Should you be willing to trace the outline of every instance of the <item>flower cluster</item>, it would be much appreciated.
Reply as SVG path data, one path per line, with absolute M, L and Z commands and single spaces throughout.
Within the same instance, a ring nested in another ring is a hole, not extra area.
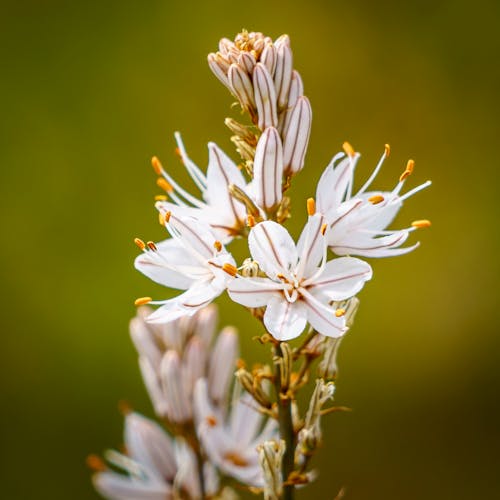
M 234 161 L 214 143 L 208 143 L 208 165 L 205 171 L 191 160 L 179 133 L 175 134 L 179 157 L 200 193 L 196 195 L 183 188 L 155 156 L 151 161 L 163 193 L 155 198 L 160 221 L 169 236 L 160 242 L 134 240 L 142 252 L 135 260 L 135 267 L 154 282 L 182 292 L 167 300 L 136 299 L 136 306 L 159 305 L 155 311 L 141 306 L 131 324 L 131 336 L 139 354 L 139 365 L 157 417 L 165 423 L 173 438 L 166 435 L 157 425 L 133 412 L 126 415 L 126 454 L 108 452 L 107 459 L 126 474 L 102 468 L 95 477 L 96 488 L 107 498 L 213 498 L 231 494 L 221 486 L 229 476 L 268 499 L 292 498 L 295 486 L 310 482 L 316 475 L 308 469 L 311 456 L 321 444 L 321 416 L 342 408 L 322 408 L 333 399 L 338 343 L 351 325 L 359 303 L 356 296 L 373 274 L 370 264 L 360 258 L 397 256 L 414 250 L 418 244 L 403 246 L 414 230 L 431 225 L 427 220 L 416 221 L 403 229 L 388 229 L 406 199 L 429 185 L 430 181 L 404 192 L 405 183 L 414 170 L 414 162 L 409 160 L 395 187 L 390 191 L 370 189 L 391 149 L 386 145 L 380 161 L 362 187 L 354 193 L 354 173 L 360 155 L 346 142 L 318 179 L 315 197 L 307 200 L 307 219 L 296 242 L 284 225 L 292 212 L 287 190 L 304 166 L 313 116 L 299 73 L 294 69 L 290 40 L 286 34 L 274 41 L 261 33 L 243 31 L 233 41 L 221 39 L 218 52 L 208 54 L 209 67 L 237 101 L 248 123 L 226 118 L 239 159 Z M 272 347 L 272 364 L 262 363 L 248 370 L 244 361 L 238 359 L 237 331 L 228 326 L 215 336 L 216 310 L 211 303 L 225 292 L 235 302 L 246 307 L 262 323 L 264 332 L 256 338 Z M 309 381 L 317 358 L 316 385 L 303 419 L 296 395 Z M 241 260 L 228 249 L 234 238 L 247 238 L 249 252 Z M 300 345 L 293 348 L 288 342 L 306 332 Z

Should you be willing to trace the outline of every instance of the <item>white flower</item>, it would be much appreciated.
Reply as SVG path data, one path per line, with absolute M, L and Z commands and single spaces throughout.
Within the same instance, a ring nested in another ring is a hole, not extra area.
M 125 474 L 120 473 L 109 470 L 102 470 L 94 475 L 93 480 L 96 489 L 106 498 L 113 500 L 136 500 L 140 499 L 157 500 L 167 500 L 177 498 L 187 493 L 190 498 L 201 498 L 201 493 L 195 455 L 191 449 L 180 439 L 173 441 L 163 430 L 159 425 L 137 413 L 128 413 L 125 419 L 125 443 L 127 455 L 112 451 L 106 452 L 106 458 L 116 467 L 123 470 Z M 205 464 L 204 470 L 206 493 L 215 494 L 218 489 L 218 481 L 215 471 L 209 464 Z
M 199 438 L 210 461 L 224 473 L 249 486 L 264 487 L 264 481 L 257 448 L 259 444 L 276 437 L 277 429 L 276 421 L 269 419 L 262 429 L 263 416 L 255 408 L 255 402 L 249 394 L 245 393 L 231 405 L 231 414 L 226 418 L 219 408 L 213 406 L 210 401 L 207 380 L 200 379 L 195 388 L 195 395 L 194 399 L 197 428 Z
M 257 262 L 268 278 L 245 278 L 239 276 L 228 285 L 228 293 L 233 300 L 248 307 L 267 307 L 263 319 L 267 329 L 277 340 L 287 340 L 297 337 L 304 329 L 307 322 L 321 334 L 333 337 L 341 336 L 346 330 L 342 310 L 335 310 L 328 305 L 331 301 L 344 300 L 356 294 L 371 277 L 372 273 L 370 266 L 361 260 L 347 257 L 335 259 L 325 263 L 326 245 L 324 232 L 326 228 L 323 216 L 317 214 L 310 217 L 296 246 L 286 229 L 275 222 L 265 221 L 255 226 L 249 236 L 249 246 L 252 257 Z
M 162 305 L 147 320 L 151 322 L 169 322 L 186 315 L 190 316 L 207 305 L 224 291 L 236 271 L 234 259 L 216 238 L 208 225 L 191 217 L 176 216 L 169 213 L 165 215 L 165 225 L 173 238 L 155 244 L 150 242 L 146 245 L 140 240 L 135 241 L 145 252 L 136 258 L 135 267 L 144 274 L 161 285 L 186 291 L 177 297 L 161 301 L 154 301 L 138 299 L 137 304 L 149 303 Z
M 366 191 L 374 180 L 389 152 L 389 148 L 386 144 L 385 151 L 371 176 L 356 194 L 352 194 L 354 171 L 359 156 L 346 142 L 345 147 L 347 155 L 340 153 L 335 156 L 320 178 L 316 195 L 318 212 L 324 215 L 330 229 L 328 236 L 328 244 L 332 251 L 338 255 L 358 255 L 368 257 L 382 257 L 399 255 L 410 252 L 417 247 L 418 243 L 409 247 L 399 248 L 407 239 L 410 233 L 419 227 L 429 226 L 429 221 L 415 221 L 411 227 L 398 230 L 386 230 L 397 214 L 404 201 L 414 194 L 430 185 L 428 181 L 402 195 L 400 193 L 407 177 L 412 173 L 414 164 L 411 159 L 394 190 L 388 192 L 376 191 Z

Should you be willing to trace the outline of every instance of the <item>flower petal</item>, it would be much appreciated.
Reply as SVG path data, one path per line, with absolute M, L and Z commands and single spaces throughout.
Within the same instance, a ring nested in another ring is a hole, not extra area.
M 283 297 L 273 297 L 266 308 L 263 320 L 267 330 L 274 338 L 280 341 L 290 340 L 299 336 L 306 326 L 307 311 L 302 301 L 297 301 L 292 303 L 288 301 Z
M 149 483 L 145 481 L 140 481 L 134 480 L 127 476 L 113 472 L 106 471 L 95 474 L 93 478 L 94 485 L 97 491 L 106 498 L 112 500 L 137 500 L 138 498 L 146 500 L 164 500 L 170 497 L 171 489 L 167 482 L 160 484 L 156 482 Z
M 320 213 L 310 216 L 302 232 L 297 245 L 297 249 L 299 256 L 299 263 L 297 273 L 297 278 L 309 277 L 316 272 L 321 261 L 325 254 L 326 246 L 327 242 L 322 230 L 324 222 L 324 218 Z
M 272 297 L 278 296 L 283 288 L 283 284 L 275 282 L 266 278 L 247 278 L 239 277 L 233 280 L 228 286 L 228 294 L 232 300 L 247 307 L 255 308 L 265 306 Z
M 294 242 L 287 230 L 278 223 L 271 221 L 265 221 L 256 225 L 251 231 L 248 239 L 249 249 L 254 260 L 257 261 L 261 269 L 271 278 L 276 278 L 279 273 L 287 275 L 291 269 L 295 267 L 297 263 L 297 250 Z
M 347 329 L 345 325 L 345 317 L 337 317 L 333 308 L 322 303 L 310 294 L 306 293 L 304 302 L 307 316 L 307 320 L 314 329 L 321 334 L 324 335 L 335 338 L 343 335 Z

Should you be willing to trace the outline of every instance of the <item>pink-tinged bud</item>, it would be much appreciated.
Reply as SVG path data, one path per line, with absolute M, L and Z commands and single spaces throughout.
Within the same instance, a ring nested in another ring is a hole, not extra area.
M 305 97 L 300 97 L 295 105 L 291 115 L 289 124 L 285 132 L 283 147 L 283 160 L 285 173 L 290 174 L 295 174 L 303 168 L 305 156 L 307 149 L 310 134 L 312 117 L 312 112 L 309 100 Z
M 237 64 L 231 64 L 228 74 L 229 82 L 232 92 L 238 99 L 243 109 L 247 110 L 255 107 L 254 94 L 252 83 L 247 73 Z
M 203 345 L 201 339 L 193 336 L 187 345 L 183 360 L 184 379 L 186 388 L 191 395 L 196 381 L 205 375 L 206 365 L 207 360 L 206 357 L 206 349 Z
M 218 54 L 212 53 L 208 55 L 207 59 L 210 69 L 219 80 L 222 83 L 231 91 L 232 91 L 227 74 L 229 70 L 229 63 L 223 57 Z
M 139 366 L 143 380 L 145 386 L 153 406 L 156 415 L 163 418 L 167 416 L 168 407 L 168 403 L 166 399 L 158 376 L 158 372 L 151 364 L 150 360 L 145 357 L 139 357 Z
M 164 477 L 168 480 L 172 480 L 175 476 L 177 472 L 177 466 L 172 441 L 159 425 L 155 422 L 135 412 L 131 412 L 126 416 L 125 421 L 124 441 L 129 455 L 131 459 L 136 461 L 147 469 L 152 470 L 159 473 L 160 477 Z
M 302 80 L 299 73 L 295 69 L 292 73 L 292 78 L 291 82 L 290 87 L 287 110 L 283 112 L 280 116 L 280 123 L 278 129 L 284 136 L 288 127 L 293 109 L 299 97 L 303 96 L 304 89 Z
M 255 66 L 256 62 L 255 58 L 252 53 L 246 52 L 242 52 L 238 57 L 238 65 L 243 69 L 250 75 L 251 75 Z
M 218 310 L 216 304 L 212 304 L 202 309 L 195 315 L 194 334 L 200 338 L 205 346 L 209 346 L 213 337 L 218 320 Z
M 255 95 L 255 101 L 257 109 L 258 119 L 258 125 L 261 130 L 263 130 L 269 127 L 275 127 L 277 123 L 276 96 L 273 81 L 267 68 L 262 63 L 258 63 L 255 67 L 253 74 L 253 83 Z
M 288 35 L 283 35 L 276 41 L 275 45 L 277 48 L 277 57 L 276 68 L 274 77 L 274 81 L 278 103 L 278 109 L 280 110 L 285 109 L 288 105 L 288 100 L 293 69 L 293 58 Z
M 239 348 L 237 331 L 231 327 L 226 327 L 221 332 L 218 337 L 211 354 L 209 365 L 208 382 L 211 399 L 219 405 L 226 401 L 228 392 L 235 370 L 235 366 L 238 355 Z
M 129 328 L 131 337 L 135 347 L 141 357 L 144 357 L 148 359 L 153 367 L 157 369 L 160 365 L 162 354 L 154 337 L 154 333 L 149 325 L 138 315 L 131 320 Z
M 191 418 L 191 405 L 189 399 L 189 395 L 186 390 L 182 370 L 180 357 L 176 351 L 168 351 L 164 356 L 161 365 L 161 378 L 163 389 L 168 406 L 167 413 L 169 420 L 176 423 L 183 423 Z
M 275 128 L 271 127 L 265 130 L 259 139 L 256 150 L 253 169 L 254 173 L 254 181 L 256 202 L 262 208 L 269 209 L 275 206 L 281 201 L 282 197 L 283 153 L 281 140 L 277 131 Z
M 260 62 L 265 65 L 268 70 L 270 74 L 273 78 L 276 67 L 277 57 L 277 50 L 274 44 L 271 43 L 267 44 L 262 52 L 260 59 Z

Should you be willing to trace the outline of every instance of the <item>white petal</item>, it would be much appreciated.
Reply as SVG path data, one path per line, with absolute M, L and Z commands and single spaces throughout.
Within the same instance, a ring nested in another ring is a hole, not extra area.
M 293 69 L 293 59 L 290 47 L 290 41 L 287 35 L 284 35 L 278 39 L 275 44 L 277 48 L 277 61 L 274 79 L 278 101 L 279 109 L 283 109 L 287 107 L 288 103 L 288 99 Z
M 289 302 L 283 297 L 276 297 L 270 301 L 266 309 L 263 320 L 267 330 L 276 339 L 282 341 L 289 340 L 298 337 L 305 328 L 306 324 L 307 311 L 302 301 L 297 301 L 293 303 Z
M 371 279 L 372 275 L 372 270 L 369 264 L 359 259 L 351 257 L 340 257 L 327 262 L 323 271 L 319 277 L 315 278 L 313 282 L 309 284 L 308 290 L 316 296 L 329 301 L 339 301 L 344 300 L 353 296 L 361 290 L 365 282 Z
M 179 355 L 176 351 L 167 351 L 161 365 L 160 374 L 163 388 L 168 404 L 168 416 L 171 421 L 177 423 L 183 423 L 190 419 L 192 415 L 192 411 L 190 399 L 182 373 L 182 367 Z
M 139 360 L 139 365 L 142 377 L 156 414 L 160 417 L 165 417 L 167 413 L 168 405 L 166 400 L 158 378 L 159 368 L 157 369 L 153 368 L 148 358 L 140 357 Z
M 287 230 L 278 223 L 271 221 L 265 221 L 256 225 L 251 231 L 248 240 L 249 248 L 253 259 L 258 263 L 260 267 L 269 277 L 274 278 L 281 273 L 287 275 L 291 269 L 297 265 L 297 250 L 294 242 Z
M 152 366 L 158 367 L 161 361 L 162 354 L 160 350 L 153 330 L 150 325 L 147 324 L 144 318 L 138 315 L 131 320 L 129 325 L 130 333 L 133 342 L 136 349 L 140 355 L 149 360 Z
M 254 174 L 253 184 L 255 189 L 256 202 L 261 207 L 268 209 L 275 206 L 281 201 L 282 197 L 283 156 L 281 140 L 278 132 L 274 127 L 269 127 L 263 133 L 259 139 L 256 150 L 253 168 Z
M 258 118 L 258 126 L 262 131 L 269 127 L 276 127 L 278 122 L 276 104 L 276 94 L 272 78 L 266 66 L 259 62 L 255 67 L 253 74 L 253 82 Z
M 255 402 L 252 397 L 248 393 L 244 393 L 233 407 L 231 411 L 230 428 L 232 436 L 244 447 L 248 446 L 255 438 L 262 423 L 263 417 L 255 408 Z
M 192 394 L 196 381 L 205 375 L 207 362 L 207 349 L 201 339 L 194 335 L 193 335 L 189 341 L 185 348 L 182 367 L 185 384 L 186 389 Z
M 345 317 L 336 317 L 335 310 L 331 307 L 323 304 L 308 293 L 304 301 L 304 302 L 307 313 L 307 320 L 316 331 L 327 336 L 336 338 L 344 334 L 347 329 L 345 326 Z
M 266 278 L 247 278 L 239 277 L 233 280 L 228 286 L 228 293 L 232 300 L 247 307 L 255 308 L 265 306 L 272 297 L 279 295 L 284 286 L 280 283 L 277 283 Z
M 135 259 L 135 268 L 157 283 L 170 288 L 183 289 L 189 288 L 193 282 L 193 278 L 180 271 L 191 269 L 192 266 L 197 264 L 180 243 L 174 239 L 169 239 L 156 244 L 158 251 L 148 251 L 141 254 Z M 175 271 L 176 267 L 179 271 Z
M 297 249 L 300 261 L 298 266 L 297 275 L 299 279 L 303 277 L 307 278 L 316 272 L 321 261 L 325 254 L 325 250 L 327 242 L 322 230 L 324 219 L 320 213 L 309 217 L 309 218 L 302 232 L 297 245 Z
M 165 478 L 172 479 L 175 475 L 177 468 L 175 463 L 172 443 L 170 439 L 160 426 L 155 422 L 137 413 L 131 413 L 126 416 L 125 423 L 125 441 L 128 453 L 132 459 L 143 465 L 154 473 L 158 479 Z
M 142 500 L 164 500 L 170 498 L 171 490 L 170 486 L 166 483 L 160 484 L 156 482 L 150 483 L 144 481 L 139 482 L 121 474 L 106 471 L 98 473 L 93 476 L 93 482 L 96 489 L 101 495 L 110 500 L 136 500 L 140 498 Z

